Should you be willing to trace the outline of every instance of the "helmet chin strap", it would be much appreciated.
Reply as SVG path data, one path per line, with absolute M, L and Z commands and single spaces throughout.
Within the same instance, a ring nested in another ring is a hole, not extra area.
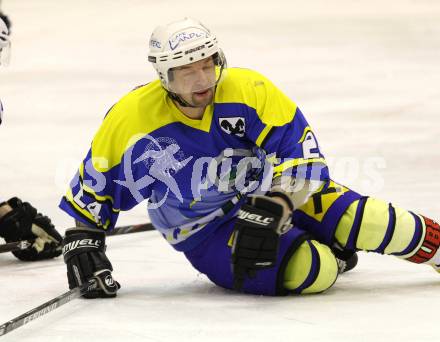
M 169 96 L 172 100 L 174 100 L 178 103 L 183 107 L 197 108 L 196 106 L 192 105 L 183 99 L 182 97 L 175 93 L 171 92 L 167 90 L 167 92 Z

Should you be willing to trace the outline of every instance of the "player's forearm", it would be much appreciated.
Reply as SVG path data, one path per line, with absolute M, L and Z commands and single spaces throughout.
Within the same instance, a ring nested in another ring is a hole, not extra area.
M 296 210 L 304 205 L 309 199 L 317 190 L 321 188 L 324 182 L 319 180 L 303 180 L 305 179 L 298 180 L 293 177 L 280 176 L 275 178 L 272 183 L 271 192 L 276 198 L 286 206 L 292 206 L 294 211 Z
M 75 219 L 75 228 L 73 228 L 73 230 L 77 230 L 77 228 L 80 228 L 86 231 L 92 231 L 99 232 L 103 232 L 103 230 L 98 228 L 91 225 L 88 225 L 80 221 Z
M 78 220 L 75 219 L 74 222 L 75 220 L 75 227 L 90 227 L 88 226 L 82 222 Z

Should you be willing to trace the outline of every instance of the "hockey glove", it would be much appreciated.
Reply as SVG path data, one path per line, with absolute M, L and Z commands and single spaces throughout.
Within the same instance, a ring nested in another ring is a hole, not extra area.
M 67 276 L 70 290 L 85 283 L 93 277 L 98 281 L 98 289 L 88 292 L 83 296 L 86 298 L 97 298 L 116 297 L 117 291 L 120 287 L 119 283 L 113 280 L 111 273 L 113 269 L 111 264 L 105 253 L 105 233 L 96 229 L 80 227 L 66 230 L 66 235 L 63 242 L 63 250 L 64 260 L 67 266 Z
M 58 257 L 61 253 L 61 248 L 62 238 L 55 228 L 50 219 L 38 212 L 32 205 L 17 198 L 13 198 L 8 201 L 0 204 L 0 206 L 8 207 L 8 211 L 0 220 L 0 235 L 8 242 L 14 242 L 22 240 L 34 240 L 33 244 L 28 249 L 11 252 L 19 259 L 25 261 L 33 261 Z
M 268 196 L 250 196 L 240 210 L 238 216 L 233 237 L 232 250 L 232 270 L 234 277 L 234 289 L 241 290 L 245 277 L 253 278 L 258 270 L 274 267 L 277 260 L 279 241 L 279 235 L 285 232 L 292 227 L 291 222 L 291 211 L 287 209 L 275 199 Z

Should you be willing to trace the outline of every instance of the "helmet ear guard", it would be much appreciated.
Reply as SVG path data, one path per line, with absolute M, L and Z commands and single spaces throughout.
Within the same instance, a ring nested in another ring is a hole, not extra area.
M 222 50 L 220 48 L 219 51 L 215 54 L 213 55 L 214 63 L 217 66 L 221 67 L 226 68 L 227 65 L 226 58 Z

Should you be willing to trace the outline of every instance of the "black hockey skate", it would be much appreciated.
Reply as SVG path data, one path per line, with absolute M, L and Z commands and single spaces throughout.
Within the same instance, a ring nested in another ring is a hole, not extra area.
M 357 265 L 358 261 L 358 257 L 356 251 L 350 250 L 345 249 L 339 245 L 340 244 L 335 243 L 332 249 L 333 252 L 337 260 L 338 266 L 338 270 L 339 274 L 341 274 L 349 271 L 353 269 Z
M 358 261 L 358 257 L 356 252 L 352 252 L 354 253 L 346 260 L 340 259 L 337 257 L 336 257 L 338 265 L 338 270 L 339 274 L 341 274 L 349 271 L 353 269 L 357 265 Z

